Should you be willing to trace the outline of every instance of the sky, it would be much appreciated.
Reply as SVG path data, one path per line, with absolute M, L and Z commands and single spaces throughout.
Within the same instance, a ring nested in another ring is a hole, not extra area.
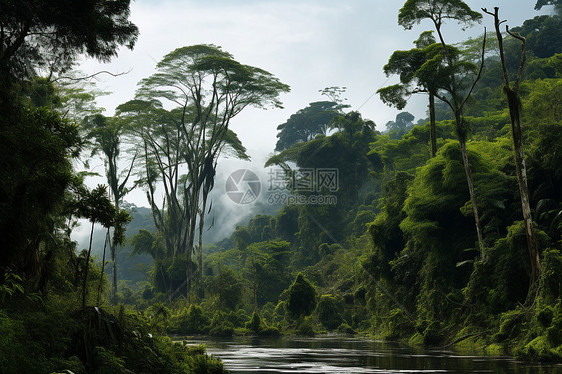
M 106 70 L 115 73 L 129 72 L 117 77 L 98 75 L 98 87 L 113 93 L 98 99 L 99 105 L 106 109 L 105 115 L 112 115 L 116 106 L 133 98 L 137 82 L 153 74 L 156 63 L 168 53 L 179 47 L 198 44 L 215 44 L 232 54 L 237 61 L 267 70 L 291 87 L 291 92 L 280 96 L 285 109 L 260 109 L 248 108 L 233 119 L 231 127 L 239 136 L 252 158 L 250 164 L 228 160 L 219 163 L 218 178 L 214 193 L 217 200 L 224 200 L 224 181 L 231 172 L 239 168 L 250 168 L 261 176 L 267 175 L 262 165 L 274 150 L 278 125 L 284 123 L 290 115 L 314 101 L 327 100 L 318 91 L 329 86 L 348 87 L 344 96 L 351 109 L 360 111 L 363 117 L 375 121 L 378 130 L 384 130 L 386 122 L 394 120 L 399 111 L 384 104 L 375 93 L 379 88 L 399 82 L 396 77 L 385 77 L 383 67 L 394 50 L 409 50 L 421 32 L 432 29 L 431 21 L 425 21 L 407 31 L 397 24 L 397 16 L 403 1 L 379 0 L 137 0 L 131 2 L 131 20 L 139 27 L 140 35 L 133 51 L 123 48 L 111 63 L 102 64 L 90 59 L 81 63 L 78 69 L 87 75 Z M 512 27 L 519 26 L 525 20 L 549 11 L 547 6 L 540 13 L 534 10 L 535 0 L 470 0 L 465 2 L 474 10 L 499 6 L 501 17 Z M 490 31 L 493 27 L 492 17 L 485 16 L 482 23 L 464 31 L 457 24 L 450 22 L 444 25 L 443 32 L 446 42 L 451 43 L 482 35 L 485 25 Z M 418 118 L 425 118 L 426 97 L 414 95 L 405 109 Z M 232 222 L 248 213 L 249 206 L 242 214 L 239 206 L 233 205 L 223 212 L 224 219 Z M 138 205 L 148 205 L 141 190 L 132 193 L 125 199 Z

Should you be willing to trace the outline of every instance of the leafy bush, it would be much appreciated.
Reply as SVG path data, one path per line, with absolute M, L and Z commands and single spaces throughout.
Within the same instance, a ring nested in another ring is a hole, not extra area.
M 547 305 L 546 307 L 542 309 L 537 312 L 536 317 L 537 321 L 541 327 L 546 328 L 548 328 L 550 325 L 554 316 L 554 310 L 551 306 Z
M 271 326 L 267 326 L 260 331 L 258 335 L 261 337 L 277 337 L 281 335 L 279 329 L 275 327 Z
M 97 374 L 131 374 L 132 372 L 125 367 L 125 361 L 121 358 L 117 357 L 115 353 L 102 347 L 96 347 L 94 353 L 94 361 L 93 366 L 97 369 L 92 373 Z
M 287 302 L 285 301 L 280 301 L 275 308 L 273 314 L 274 321 L 278 322 L 285 319 L 285 317 L 287 313 Z
M 546 330 L 546 334 L 548 342 L 550 343 L 552 347 L 557 347 L 562 345 L 562 301 L 559 301 L 555 307 L 551 308 L 553 312 L 550 325 Z
M 546 250 L 543 255 L 543 259 L 541 263 L 542 267 L 541 282 L 541 294 L 545 301 L 552 304 L 556 304 L 556 299 L 560 297 L 562 290 L 562 253 L 558 250 Z
M 204 315 L 202 308 L 200 306 L 191 304 L 188 309 L 184 309 L 178 314 L 171 317 L 171 324 L 170 331 L 179 334 L 203 334 L 208 332 L 210 328 L 210 321 L 208 317 Z
M 423 341 L 424 345 L 429 346 L 437 346 L 444 340 L 444 336 L 441 330 L 441 323 L 433 321 L 428 324 L 427 328 L 423 331 Z
M 300 316 L 308 316 L 313 312 L 316 306 L 316 291 L 313 285 L 306 279 L 302 273 L 299 273 L 288 290 L 287 310 L 293 318 L 297 318 Z
M 535 361 L 558 361 L 562 360 L 562 354 L 553 349 L 552 349 L 545 336 L 539 336 L 527 344 L 522 348 L 516 350 L 515 354 L 517 358 L 526 360 Z
M 255 310 L 250 321 L 248 321 L 245 325 L 245 327 L 251 331 L 256 334 L 259 334 L 262 329 L 262 326 L 261 319 L 258 312 L 256 311 Z
M 342 324 L 343 320 L 342 315 L 343 307 L 341 303 L 335 298 L 330 295 L 322 295 L 318 304 L 316 311 L 319 320 L 326 329 L 330 330 L 334 330 Z
M 338 333 L 343 334 L 351 335 L 356 333 L 355 330 L 346 323 L 345 322 L 338 326 L 337 331 Z
M 214 316 L 211 323 L 211 327 L 209 333 L 211 336 L 224 337 L 231 337 L 234 332 L 234 325 L 228 320 L 227 320 L 225 315 L 221 311 L 217 311 Z
M 190 360 L 188 365 L 191 373 L 196 374 L 222 374 L 227 372 L 224 368 L 222 362 L 218 359 L 211 357 L 207 355 L 197 355 Z
M 512 339 L 520 335 L 523 327 L 527 318 L 525 315 L 524 311 L 520 309 L 515 309 L 502 314 L 500 318 L 500 327 L 499 332 L 494 335 L 493 339 L 497 342 L 502 342 L 508 339 Z
M 304 317 L 298 326 L 296 331 L 297 335 L 308 336 L 314 336 L 315 334 L 314 328 L 312 323 L 309 318 L 305 318 Z

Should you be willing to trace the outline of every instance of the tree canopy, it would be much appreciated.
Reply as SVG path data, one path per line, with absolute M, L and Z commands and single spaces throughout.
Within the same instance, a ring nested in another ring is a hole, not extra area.
M 451 19 L 467 25 L 478 21 L 483 17 L 480 13 L 472 10 L 464 1 L 460 0 L 407 0 L 399 11 L 398 18 L 398 24 L 407 29 L 411 29 L 414 24 L 418 24 L 425 19 L 431 19 L 440 33 L 440 27 L 446 19 Z
M 118 47 L 124 45 L 132 49 L 138 36 L 138 28 L 129 20 L 130 8 L 130 0 L 86 0 L 78 2 L 62 0 L 48 1 L 21 0 L 23 1 L 1 1 L 0 8 L 0 71 L 18 76 L 28 76 L 40 69 L 48 73 L 64 71 L 70 67 L 78 56 L 83 53 L 103 61 L 108 61 L 117 54 Z
M 330 126 L 332 119 L 340 113 L 341 107 L 337 102 L 330 101 L 311 102 L 307 107 L 300 110 L 294 114 L 284 123 L 277 127 L 278 132 L 277 136 L 278 140 L 275 149 L 277 151 L 281 151 L 289 148 L 293 145 L 300 142 L 306 142 L 311 140 L 317 135 L 325 135 Z
M 229 128 L 231 120 L 247 107 L 265 108 L 270 107 L 281 107 L 280 94 L 289 91 L 289 87 L 265 70 L 236 62 L 231 54 L 214 45 L 195 45 L 176 49 L 165 56 L 157 65 L 157 72 L 141 81 L 135 100 L 119 106 L 119 116 L 132 124 L 132 128 L 141 138 L 144 143 L 144 180 L 147 184 L 156 225 L 164 235 L 172 253 L 186 253 L 187 280 L 191 282 L 191 255 L 196 249 L 194 245 L 197 234 L 199 239 L 198 251 L 199 277 L 202 269 L 202 237 L 208 197 L 213 187 L 218 157 L 230 149 L 234 155 L 244 159 L 248 158 L 239 139 Z M 157 207 L 155 195 L 157 181 L 163 181 L 166 195 L 164 208 Z M 165 110 L 163 102 L 171 103 L 176 107 L 169 111 Z M 182 166 L 186 168 L 185 175 L 181 170 Z

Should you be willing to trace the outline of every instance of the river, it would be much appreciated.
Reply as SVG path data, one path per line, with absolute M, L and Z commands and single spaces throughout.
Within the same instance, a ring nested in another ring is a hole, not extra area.
M 562 373 L 562 365 L 552 365 L 520 362 L 508 357 L 469 355 L 456 353 L 450 350 L 423 350 L 368 339 L 339 337 L 326 337 L 303 338 L 295 337 L 276 339 L 250 338 L 212 339 L 186 338 L 189 343 L 206 345 L 208 354 L 221 358 L 225 365 L 233 374 L 252 373 L 320 373 L 333 374 L 362 373 L 498 373 L 533 374 L 547 374 Z

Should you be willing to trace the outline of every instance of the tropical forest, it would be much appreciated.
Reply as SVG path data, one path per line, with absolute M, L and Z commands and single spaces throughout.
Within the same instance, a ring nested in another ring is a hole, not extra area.
M 386 64 L 372 72 L 386 83 L 368 86 L 390 116 L 383 122 L 349 100 L 355 82 L 323 76 L 324 86 L 308 88 L 320 99 L 309 100 L 266 64 L 222 45 L 222 41 L 178 44 L 150 63 L 152 71 L 136 80 L 133 94 L 115 103 L 110 115 L 98 104 L 108 93 L 97 83 L 102 76 L 109 82 L 137 73 L 102 70 L 87 74 L 78 68 L 87 59 L 108 63 L 135 49 L 144 31 L 133 16 L 131 0 L 0 0 L 0 373 L 94 374 L 109 373 L 357 373 L 440 372 L 555 373 L 562 369 L 562 1 L 535 0 L 519 25 L 504 17 L 509 4 L 480 6 L 478 1 L 406 0 L 395 7 L 391 21 L 406 41 L 382 56 Z M 258 165 L 246 140 L 263 119 L 274 127 L 274 142 Z M 201 12 L 210 24 L 235 22 Z M 456 38 L 466 28 L 478 28 L 477 36 Z M 270 0 L 246 5 L 252 10 L 279 2 Z M 254 122 L 246 114 L 259 109 L 262 117 Z M 296 101 L 299 109 L 283 112 L 285 104 Z M 412 115 L 413 102 L 420 103 L 421 111 Z M 262 55 L 275 48 L 264 44 Z M 364 37 L 385 39 L 383 33 Z M 154 1 L 152 7 L 171 3 Z

